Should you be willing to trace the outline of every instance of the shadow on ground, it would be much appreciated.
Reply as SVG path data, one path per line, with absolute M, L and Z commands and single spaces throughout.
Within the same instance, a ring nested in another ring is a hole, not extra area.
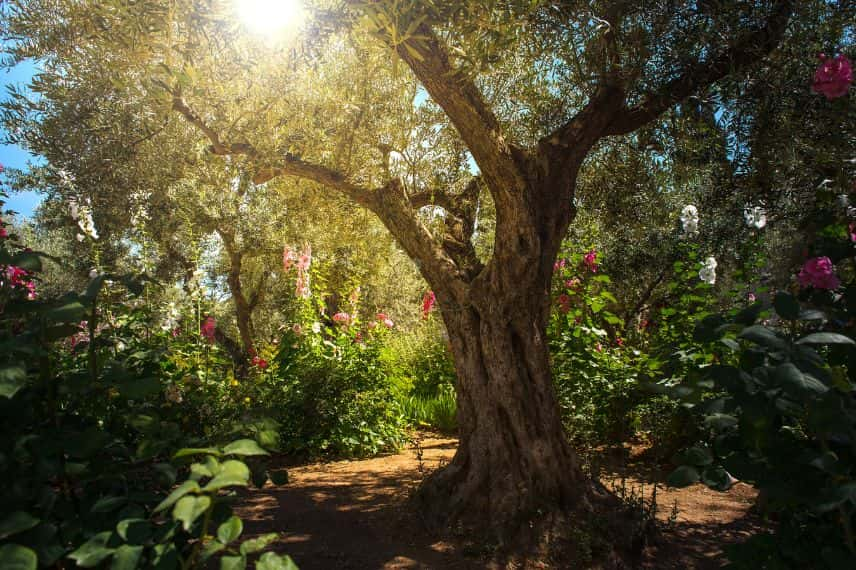
M 274 546 L 278 552 L 289 554 L 302 570 L 444 570 L 483 569 L 488 567 L 477 551 L 427 533 L 408 501 L 423 476 L 449 460 L 454 453 L 456 440 L 431 437 L 421 441 L 421 459 L 414 448 L 405 449 L 402 453 L 365 460 L 318 463 L 289 468 L 290 482 L 283 486 L 267 485 L 264 489 L 249 491 L 240 500 L 237 512 L 245 520 L 245 537 L 271 532 L 281 533 L 282 538 Z M 664 532 L 657 544 L 648 549 L 640 569 L 711 569 L 723 566 L 722 546 L 743 540 L 762 528 L 761 523 L 747 514 L 754 499 L 754 491 L 748 485 L 738 484 L 728 493 L 719 493 L 698 485 L 684 489 L 659 489 L 659 519 L 665 522 L 672 516 L 674 525 Z M 645 485 L 649 494 L 653 481 L 662 481 L 663 474 L 651 466 L 633 465 L 632 461 L 622 469 L 603 469 L 603 479 L 608 488 L 624 474 L 624 486 Z

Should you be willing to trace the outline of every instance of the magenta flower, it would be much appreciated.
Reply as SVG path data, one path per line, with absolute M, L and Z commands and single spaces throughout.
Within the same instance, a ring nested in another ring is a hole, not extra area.
M 856 242 L 856 222 L 851 222 L 848 226 L 848 231 L 851 242 Z
M 423 319 L 427 319 L 429 314 L 433 308 L 436 302 L 436 297 L 433 291 L 429 290 L 425 294 L 423 298 L 422 313 L 423 311 Z
M 828 100 L 831 100 L 846 95 L 853 80 L 853 76 L 851 63 L 845 55 L 841 54 L 833 58 L 829 58 L 824 54 L 820 54 L 819 58 L 821 62 L 815 72 L 812 87 L 814 92 L 823 94 Z
M 583 261 L 586 266 L 589 270 L 593 272 L 597 272 L 598 267 L 597 260 L 597 250 L 592 250 L 584 255 Z
M 756 300 L 756 296 L 755 294 L 750 292 L 750 293 L 747 294 L 747 300 L 750 302 L 755 302 Z
M 818 289 L 837 289 L 840 285 L 840 281 L 834 273 L 834 267 L 831 261 L 827 256 L 812 258 L 806 261 L 799 274 L 798 278 L 800 285 L 804 287 L 811 286 Z
M 200 328 L 200 333 L 203 338 L 205 338 L 208 343 L 213 344 L 215 340 L 216 322 L 213 316 L 208 316 L 203 322 Z

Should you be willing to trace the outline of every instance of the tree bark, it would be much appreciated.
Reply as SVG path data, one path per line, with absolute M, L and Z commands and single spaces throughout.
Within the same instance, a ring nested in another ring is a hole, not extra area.
M 464 310 L 443 312 L 455 358 L 460 443 L 456 454 L 450 464 L 426 482 L 421 495 L 430 521 L 442 522 L 477 517 L 486 526 L 505 531 L 519 527 L 539 512 L 574 509 L 586 506 L 589 489 L 578 459 L 566 441 L 559 415 L 550 369 L 544 323 L 532 316 L 539 313 L 537 308 L 516 311 L 517 316 L 510 318 L 482 314 L 473 307 Z

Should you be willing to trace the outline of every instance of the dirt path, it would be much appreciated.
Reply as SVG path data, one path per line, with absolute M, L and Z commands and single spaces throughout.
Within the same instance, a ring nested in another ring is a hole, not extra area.
M 426 534 L 416 516 L 405 507 L 407 499 L 426 473 L 448 461 L 454 453 L 456 440 L 429 436 L 421 441 L 422 457 L 420 462 L 413 446 L 398 454 L 365 460 L 316 463 L 288 469 L 291 482 L 283 486 L 268 485 L 263 489 L 249 492 L 237 509 L 245 522 L 246 536 L 278 531 L 284 536 L 275 548 L 292 556 L 302 570 L 326 570 L 481 569 L 486 567 L 476 552 Z M 666 532 L 663 544 L 649 550 L 643 568 L 716 568 L 722 564 L 720 546 L 745 537 L 754 526 L 746 514 L 754 495 L 752 488 L 738 483 L 729 493 L 717 493 L 700 486 L 682 490 L 658 490 L 659 518 L 668 519 L 675 500 L 678 506 L 675 528 Z M 649 470 L 642 475 L 647 481 L 645 495 L 649 496 L 652 481 L 662 476 Z M 638 488 L 638 479 L 627 476 L 624 489 Z M 620 484 L 620 476 L 614 472 L 603 476 Z M 630 472 L 639 472 L 632 462 L 627 465 Z

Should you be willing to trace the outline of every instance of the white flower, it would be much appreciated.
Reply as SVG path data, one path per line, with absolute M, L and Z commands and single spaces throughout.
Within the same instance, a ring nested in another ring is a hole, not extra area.
M 90 237 L 94 240 L 97 240 L 99 236 L 95 227 L 91 212 L 87 209 L 81 206 L 78 206 L 79 216 L 78 225 L 82 232 Z
M 98 277 L 99 275 L 98 269 L 94 268 L 92 269 L 91 269 L 89 273 L 89 277 L 90 279 L 94 279 Z
M 69 207 L 70 215 L 73 220 L 77 221 L 79 217 L 79 208 L 77 203 L 74 199 L 69 202 Z
M 747 225 L 759 229 L 763 228 L 766 224 L 766 213 L 764 209 L 758 206 L 753 207 L 748 205 L 744 210 L 744 217 Z
M 699 216 L 697 208 L 693 205 L 686 205 L 682 210 L 680 217 L 682 223 L 683 231 L 688 235 L 693 235 L 697 233 L 698 229 Z
M 849 196 L 846 194 L 841 194 L 837 196 L 837 199 L 839 207 L 843 209 L 847 209 L 850 204 Z
M 314 334 L 319 334 L 321 331 L 321 326 L 320 322 L 315 321 L 317 322 L 313 322 L 311 329 Z
M 77 241 L 79 242 L 83 242 L 85 238 L 85 237 L 83 234 L 77 233 L 76 236 Z
M 714 257 L 710 256 L 704 261 L 698 274 L 700 279 L 704 282 L 713 285 L 716 280 L 716 274 L 715 270 L 717 266 L 717 263 Z

